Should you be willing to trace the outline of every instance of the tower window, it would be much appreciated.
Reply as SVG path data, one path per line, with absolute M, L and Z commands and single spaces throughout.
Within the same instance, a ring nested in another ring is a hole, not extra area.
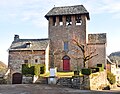
M 64 43 L 64 51 L 68 51 L 68 41 L 67 41 L 65 42 Z
M 82 16 L 78 15 L 76 17 L 76 25 L 81 25 L 82 23 L 81 17 Z
M 59 16 L 59 21 L 61 27 L 63 25 L 62 16 Z
M 53 19 L 53 26 L 56 26 L 56 16 L 54 16 Z
M 66 25 L 71 25 L 72 24 L 71 20 L 71 16 L 66 16 Z

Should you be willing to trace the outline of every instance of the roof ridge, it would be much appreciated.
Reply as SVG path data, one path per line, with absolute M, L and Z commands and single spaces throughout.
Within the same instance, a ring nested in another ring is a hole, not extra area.
M 73 5 L 71 6 L 64 6 L 52 7 L 55 8 L 59 8 L 70 7 L 80 6 L 84 6 L 82 5 Z
M 87 19 L 89 20 L 90 19 L 89 14 L 89 13 L 83 5 L 76 5 L 72 6 L 65 6 L 57 7 L 53 7 L 45 16 L 48 21 L 48 18 L 51 16 L 66 15 L 76 15 L 81 14 L 82 15 L 86 15 Z

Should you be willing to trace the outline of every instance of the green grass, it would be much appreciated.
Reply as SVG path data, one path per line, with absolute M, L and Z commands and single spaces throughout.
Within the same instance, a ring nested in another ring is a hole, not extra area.
M 55 76 L 59 78 L 64 77 L 70 77 L 74 76 L 74 72 L 57 72 Z M 39 75 L 42 77 L 49 77 L 50 75 L 49 71 L 48 73 L 42 74 Z M 82 76 L 81 72 L 79 75 Z
M 58 77 L 70 77 L 74 76 L 74 72 L 57 72 L 56 75 Z

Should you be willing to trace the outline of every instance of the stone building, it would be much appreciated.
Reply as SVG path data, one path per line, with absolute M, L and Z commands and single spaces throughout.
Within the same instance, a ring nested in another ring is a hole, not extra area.
M 76 70 L 77 67 L 81 68 L 82 66 L 83 68 L 83 60 L 78 58 L 83 57 L 81 52 L 72 51 L 75 49 L 78 50 L 78 48 L 73 44 L 72 39 L 75 38 L 77 39 L 79 43 L 85 46 L 88 46 L 86 50 L 86 54 L 90 54 L 90 52 L 96 50 L 95 53 L 99 55 L 94 58 L 92 58 L 89 62 L 88 67 L 92 67 L 96 65 L 97 63 L 102 64 L 100 63 L 105 64 L 106 60 L 106 35 L 105 33 L 95 34 L 89 34 L 88 37 L 88 41 L 87 43 L 86 25 L 87 20 L 90 20 L 89 13 L 85 8 L 83 5 L 79 5 L 75 6 L 71 6 L 59 7 L 55 7 L 48 12 L 45 16 L 48 21 L 49 38 L 51 43 L 50 44 L 50 52 L 56 53 L 58 53 L 54 55 L 54 67 L 55 65 L 58 69 L 58 71 L 69 71 Z M 49 58 L 53 60 L 52 57 Z M 53 63 L 53 61 L 52 62 L 49 63 Z
M 98 55 L 94 57 L 90 60 L 89 59 L 88 66 L 91 67 L 92 67 L 96 65 L 97 64 L 104 64 L 106 66 L 107 63 L 106 58 L 106 44 L 107 42 L 106 37 L 106 33 L 100 33 L 96 34 L 88 34 L 88 43 L 87 43 L 89 51 L 88 52 L 89 55 L 91 51 L 95 51 L 94 55 L 95 54 L 99 54 Z
M 22 77 L 21 73 L 22 69 L 21 71 L 22 67 L 22 64 L 28 64 L 26 63 L 33 64 L 42 64 L 46 66 L 45 70 L 46 68 L 45 72 L 48 72 L 49 60 L 49 39 L 21 39 L 20 40 L 19 35 L 15 35 L 14 40 L 11 45 L 9 49 L 9 59 L 8 66 L 10 70 L 10 75 L 9 80 L 11 84 L 11 82 L 14 83 L 19 83 L 17 82 L 21 83 L 21 82 L 20 78 Z
M 89 13 L 84 7 L 83 5 L 79 5 L 75 6 L 71 6 L 59 7 L 55 7 L 48 12 L 45 16 L 48 21 L 49 25 L 48 27 L 49 37 L 51 41 L 50 51 L 56 53 L 54 52 L 58 51 L 57 55 L 54 55 L 54 65 L 55 66 L 57 67 L 58 71 L 69 71 L 74 70 L 74 67 L 76 67 L 76 59 L 74 59 L 70 56 L 73 55 L 74 55 L 72 51 L 75 47 L 73 43 L 72 42 L 72 38 L 75 37 L 79 38 L 79 42 L 82 44 L 86 44 L 86 21 L 89 20 L 90 20 Z M 83 61 L 79 60 L 80 62 L 79 61 L 79 66 L 81 66 L 81 62 Z M 53 62 L 49 62 L 52 63 L 53 63 Z
M 45 17 L 48 21 L 48 39 L 20 39 L 18 35 L 15 35 L 14 41 L 13 42 L 9 50 L 9 60 L 8 65 L 11 70 L 11 80 L 14 72 L 15 74 L 16 72 L 21 73 L 21 65 L 28 62 L 29 63 L 44 63 L 46 66 L 46 72 L 50 70 L 48 69 L 51 67 L 57 67 L 57 71 L 71 71 L 76 70 L 79 66 L 79 69 L 83 67 L 82 61 L 83 63 L 83 60 L 79 58 L 84 56 L 82 54 L 82 53 L 79 49 L 79 52 L 75 52 L 78 51 L 78 47 L 73 43 L 72 39 L 77 39 L 79 43 L 87 47 L 86 54 L 90 54 L 90 52 L 95 50 L 95 53 L 98 54 L 97 56 L 92 58 L 88 63 L 88 67 L 92 67 L 99 63 L 100 64 L 104 64 L 107 62 L 105 61 L 106 55 L 106 35 L 105 33 L 101 34 L 91 34 L 87 35 L 86 33 L 86 30 L 87 20 L 90 20 L 89 12 L 87 11 L 83 5 L 77 5 L 75 6 L 69 6 L 59 7 L 55 7 L 48 12 L 45 16 Z M 87 37 L 88 35 L 88 43 L 87 41 Z

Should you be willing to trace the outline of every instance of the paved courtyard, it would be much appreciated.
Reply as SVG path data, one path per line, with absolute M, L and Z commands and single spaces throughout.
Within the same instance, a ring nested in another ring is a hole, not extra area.
M 15 84 L 13 85 L 0 85 L 0 94 L 120 94 L 120 90 L 119 88 L 115 90 L 112 90 L 108 91 L 110 90 L 102 91 L 95 91 L 85 90 L 73 89 L 59 86 L 55 86 L 40 84 Z

